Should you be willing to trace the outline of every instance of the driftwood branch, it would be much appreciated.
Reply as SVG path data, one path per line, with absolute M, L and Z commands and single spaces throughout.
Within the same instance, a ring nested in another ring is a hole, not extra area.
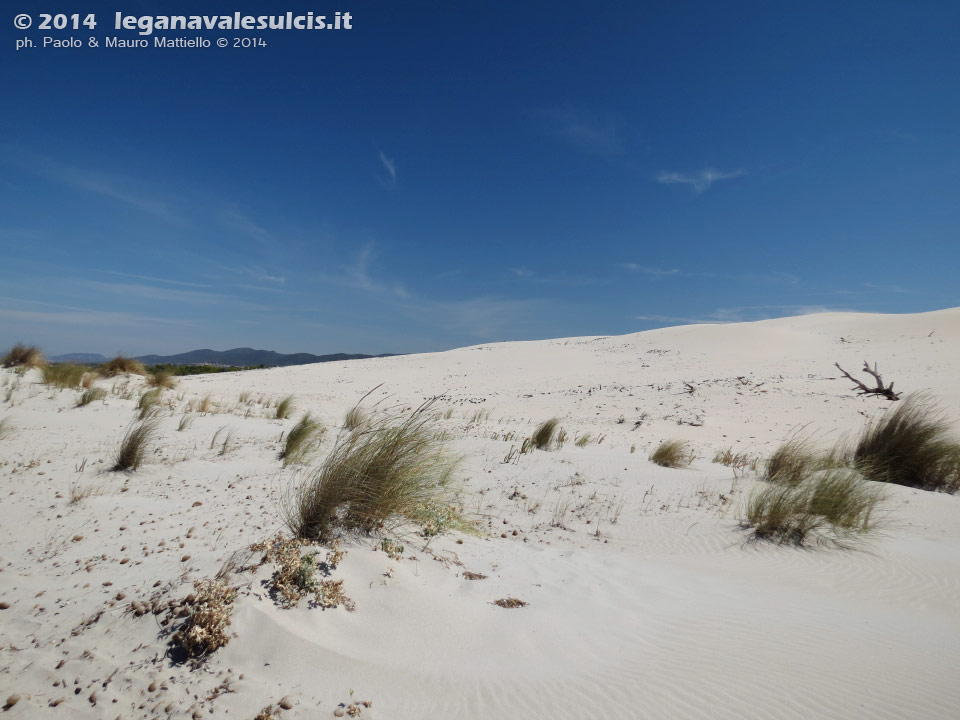
M 894 383 L 884 386 L 881 375 L 878 373 L 876 362 L 872 369 L 865 360 L 862 371 L 872 376 L 876 382 L 876 387 L 871 388 L 862 382 L 858 380 L 836 363 L 834 364 L 843 374 L 848 379 L 854 383 L 859 395 L 879 395 L 885 397 L 891 401 L 895 401 L 899 400 L 901 393 L 894 392 L 893 387 Z

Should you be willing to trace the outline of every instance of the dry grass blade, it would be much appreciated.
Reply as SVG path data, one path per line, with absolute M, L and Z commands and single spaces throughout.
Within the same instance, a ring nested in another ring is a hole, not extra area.
M 856 471 L 849 468 L 837 468 L 817 472 L 793 484 L 768 484 L 755 491 L 748 500 L 746 525 L 754 530 L 754 538 L 784 544 L 804 545 L 813 532 L 830 530 L 835 536 L 842 537 L 866 532 L 874 528 L 874 511 L 883 498 L 882 489 L 863 479 Z
M 767 461 L 764 479 L 781 484 L 796 484 L 808 476 L 818 463 L 816 455 L 810 448 L 809 441 L 798 437 L 795 437 L 780 445 Z
M 195 658 L 208 655 L 229 642 L 230 636 L 225 629 L 231 624 L 232 604 L 236 596 L 235 590 L 222 580 L 214 579 L 204 579 L 194 581 L 194 598 L 189 616 L 181 628 L 172 636 L 172 643 L 182 648 L 190 658 Z
M 105 376 L 110 377 L 121 374 L 131 374 L 144 375 L 146 372 L 144 365 L 137 360 L 119 355 L 100 366 L 100 372 Z
M 150 444 L 157 438 L 159 430 L 159 419 L 155 417 L 150 417 L 132 425 L 123 438 L 115 456 L 114 470 L 136 470 L 144 463 Z
M 853 455 L 854 464 L 870 479 L 928 490 L 937 490 L 954 493 L 960 488 L 960 443 L 950 433 L 951 427 L 944 413 L 936 406 L 927 394 L 911 395 L 892 412 L 866 427 L 858 440 Z
M 42 367 L 45 363 L 45 359 L 42 351 L 37 346 L 27 346 L 21 343 L 18 343 L 6 353 L 0 361 L 3 367 Z
M 103 388 L 90 388 L 92 389 L 85 390 L 80 397 L 77 403 L 77 407 L 82 407 L 96 401 L 105 399 L 107 396 L 107 391 Z
M 347 431 L 353 431 L 363 427 L 368 421 L 368 417 L 365 411 L 358 406 L 354 406 L 345 414 L 343 426 Z
M 12 423 L 9 417 L 4 417 L 6 418 L 0 419 L 0 439 L 5 439 L 13 434 L 14 428 Z
M 276 417 L 279 419 L 286 419 L 290 417 L 294 409 L 294 395 L 288 395 L 279 402 L 276 409 Z
M 140 412 L 140 419 L 145 419 L 155 411 L 158 407 L 163 388 L 159 387 L 142 394 L 138 402 L 138 408 Z
M 147 383 L 152 386 L 161 388 L 172 389 L 176 387 L 176 381 L 173 376 L 169 371 L 159 370 L 147 377 Z
M 308 412 L 288 433 L 281 456 L 285 465 L 305 463 L 316 450 L 325 430 L 320 422 L 311 418 Z
M 662 442 L 649 457 L 650 461 L 663 467 L 676 468 L 686 467 L 693 461 L 693 453 L 689 450 L 686 442 L 682 440 L 669 440 Z
M 60 388 L 71 389 L 80 387 L 85 375 L 90 371 L 85 367 L 66 363 L 60 364 L 45 365 L 42 370 L 43 374 L 43 383 Z
M 385 416 L 362 430 L 342 433 L 325 461 L 308 479 L 293 490 L 283 508 L 287 524 L 297 538 L 327 540 L 336 529 L 369 532 L 383 528 L 390 518 L 421 519 L 449 499 L 458 460 L 447 453 L 445 444 L 436 431 L 427 412 L 430 402 L 405 417 Z
M 541 423 L 536 429 L 531 437 L 531 441 L 536 448 L 542 450 L 548 450 L 554 442 L 554 438 L 559 422 L 559 418 L 553 417 Z

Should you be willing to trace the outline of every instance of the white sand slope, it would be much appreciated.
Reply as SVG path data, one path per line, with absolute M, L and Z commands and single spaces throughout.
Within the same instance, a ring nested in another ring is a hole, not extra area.
M 743 501 L 758 480 L 709 461 L 722 448 L 764 456 L 801 426 L 828 444 L 892 407 L 885 399 L 857 396 L 832 364 L 857 373 L 867 359 L 903 392 L 930 390 L 955 417 L 960 414 L 960 308 L 916 315 L 827 314 L 735 325 L 685 326 L 616 337 L 484 345 L 450 352 L 187 378 L 165 396 L 173 408 L 162 419 L 162 441 L 148 464 L 132 474 L 109 472 L 111 451 L 135 414 L 136 394 L 76 408 L 77 392 L 49 390 L 36 373 L 0 373 L 0 413 L 14 428 L 0 445 L 0 603 L 0 696 L 21 696 L 3 717 L 253 717 L 264 705 L 289 697 L 285 718 L 332 717 L 339 704 L 370 700 L 364 718 L 956 718 L 960 699 L 960 497 L 890 486 L 881 528 L 853 548 L 792 548 L 748 543 L 739 523 Z M 158 616 L 130 614 L 129 602 L 159 593 L 182 598 L 195 578 L 213 576 L 230 554 L 279 530 L 278 499 L 296 476 L 277 459 L 281 436 L 296 421 L 270 419 L 263 403 L 294 393 L 299 414 L 308 410 L 328 426 L 327 450 L 347 409 L 378 384 L 365 404 L 406 408 L 433 396 L 454 449 L 464 455 L 462 503 L 481 529 L 480 536 L 449 534 L 428 541 L 411 531 L 403 536 L 404 558 L 391 560 L 372 539 L 352 539 L 334 577 L 342 580 L 357 610 L 279 609 L 261 586 L 270 569 L 231 576 L 241 589 L 230 629 L 236 636 L 197 670 L 170 662 Z M 564 448 L 503 461 L 540 420 L 557 415 L 571 438 Z M 699 456 L 690 469 L 662 469 L 646 459 L 661 439 L 687 439 Z M 207 395 L 219 406 L 177 431 L 185 407 Z M 491 602 L 510 596 L 529 605 L 505 610 Z M 96 491 L 70 504 L 70 487 Z M 122 380 L 99 380 L 99 386 L 121 390 Z M 571 441 L 585 432 L 592 440 L 583 448 Z M 464 571 L 488 576 L 468 581 Z

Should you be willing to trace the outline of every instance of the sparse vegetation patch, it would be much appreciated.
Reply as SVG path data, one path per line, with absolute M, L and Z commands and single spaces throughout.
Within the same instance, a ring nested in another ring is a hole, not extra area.
M 116 453 L 114 470 L 137 470 L 145 460 L 150 444 L 155 441 L 159 431 L 159 420 L 154 417 L 149 417 L 132 425 L 124 436 Z
M 227 628 L 230 624 L 234 600 L 236 596 L 236 591 L 221 579 L 203 579 L 194 581 L 193 601 L 189 603 L 190 613 L 183 625 L 172 637 L 172 644 L 183 649 L 190 658 L 198 658 L 208 655 L 228 643 L 230 638 Z
M 383 528 L 392 517 L 415 521 L 433 508 L 447 505 L 458 461 L 447 452 L 445 443 L 435 430 L 430 417 L 426 412 L 428 403 L 405 416 L 384 416 L 362 430 L 341 433 L 327 458 L 315 472 L 293 490 L 284 507 L 287 524 L 298 538 L 327 540 L 338 529 L 368 533 Z
M 554 442 L 555 435 L 559 422 L 559 418 L 554 417 L 542 422 L 535 430 L 531 438 L 531 442 L 537 449 L 544 450 L 548 450 Z
M 121 374 L 129 374 L 144 375 L 146 372 L 144 365 L 136 359 L 118 355 L 100 366 L 100 372 L 107 377 L 112 377 Z
M 869 424 L 859 437 L 853 452 L 853 464 L 872 480 L 930 490 L 936 490 L 953 493 L 960 489 L 960 442 L 951 433 L 951 426 L 944 414 L 926 394 L 911 396 L 876 422 Z
M 311 418 L 308 412 L 290 431 L 287 435 L 283 451 L 281 453 L 284 465 L 304 463 L 316 451 L 325 430 L 320 422 Z
M 675 468 L 688 467 L 694 458 L 694 454 L 688 447 L 687 442 L 680 440 L 668 440 L 661 443 L 648 458 L 654 463 L 664 467 Z
M 59 363 L 44 366 L 42 370 L 43 374 L 43 382 L 48 385 L 61 388 L 72 389 L 80 387 L 85 375 L 89 373 L 89 368 L 71 364 Z
M 37 346 L 28 346 L 21 343 L 18 343 L 7 352 L 0 361 L 4 368 L 15 367 L 42 367 L 45 363 L 45 359 L 42 351 Z
M 96 401 L 106 399 L 108 392 L 103 388 L 92 388 L 84 391 L 81 395 L 77 403 L 77 407 L 82 407 Z

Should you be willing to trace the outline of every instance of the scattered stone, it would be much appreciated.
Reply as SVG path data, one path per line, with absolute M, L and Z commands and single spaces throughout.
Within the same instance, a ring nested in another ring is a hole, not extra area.
M 288 696 L 284 696 L 278 703 L 281 708 L 285 710 L 292 709 L 293 705 L 293 701 Z
M 18 703 L 21 697 L 17 694 L 12 694 L 6 699 L 6 703 L 3 709 L 8 710 Z

